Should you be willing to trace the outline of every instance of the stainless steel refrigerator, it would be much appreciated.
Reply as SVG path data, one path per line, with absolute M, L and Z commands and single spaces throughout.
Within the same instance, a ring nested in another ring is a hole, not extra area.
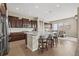
M 1 14 L 1 11 L 0 13 L 0 56 L 5 55 L 7 54 L 9 50 L 9 45 L 8 47 L 9 43 L 8 45 L 9 41 L 8 43 L 9 38 L 7 32 L 7 28 L 6 21 L 7 17 L 6 14 L 4 15 Z

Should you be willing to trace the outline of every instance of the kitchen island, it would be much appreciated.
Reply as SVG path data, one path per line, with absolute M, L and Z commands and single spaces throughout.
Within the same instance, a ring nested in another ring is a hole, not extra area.
M 27 35 L 27 47 L 32 51 L 34 51 L 38 49 L 38 37 L 39 37 L 37 32 L 28 32 Z

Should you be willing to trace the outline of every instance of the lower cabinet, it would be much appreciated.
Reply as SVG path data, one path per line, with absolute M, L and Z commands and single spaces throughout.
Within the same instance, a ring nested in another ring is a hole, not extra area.
M 27 39 L 26 34 L 25 34 L 22 32 L 13 32 L 15 33 L 11 33 L 10 36 L 10 41 L 16 41 L 20 40 Z

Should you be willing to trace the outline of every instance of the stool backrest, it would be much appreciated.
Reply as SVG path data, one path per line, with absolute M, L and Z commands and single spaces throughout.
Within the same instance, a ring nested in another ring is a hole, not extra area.
M 52 39 L 52 35 L 50 34 L 49 33 L 48 39 Z
M 40 36 L 38 40 L 38 42 L 43 42 L 43 36 Z

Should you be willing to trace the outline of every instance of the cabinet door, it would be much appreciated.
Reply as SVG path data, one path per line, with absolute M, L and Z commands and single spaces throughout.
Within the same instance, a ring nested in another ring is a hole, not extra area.
M 31 23 L 31 27 L 34 28 L 35 32 L 37 29 L 37 21 L 32 20 Z
M 17 22 L 17 26 L 18 28 L 22 28 L 23 26 L 22 19 L 19 20 L 18 18 Z
M 31 28 L 33 28 L 34 24 L 33 26 L 33 21 L 31 19 L 30 23 L 31 21 Z
M 23 27 L 27 28 L 30 24 L 29 23 L 29 19 L 23 19 Z
M 17 22 L 18 18 L 17 17 L 9 16 L 9 23 L 11 24 L 9 24 L 12 28 L 16 28 L 17 26 Z
M 12 25 L 11 23 L 13 29 L 14 28 L 15 28 L 17 24 L 16 20 L 12 20 Z

